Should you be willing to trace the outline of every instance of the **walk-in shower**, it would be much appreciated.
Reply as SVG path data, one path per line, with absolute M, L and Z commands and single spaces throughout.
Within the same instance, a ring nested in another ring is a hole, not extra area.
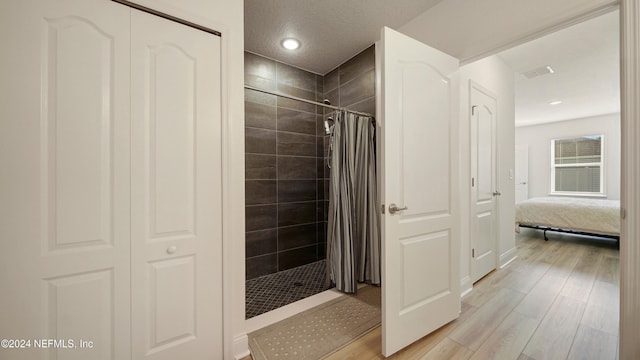
M 374 78 L 374 51 L 373 46 L 324 76 L 311 73 L 255 54 L 245 53 L 245 80 L 247 87 L 245 91 L 246 263 L 246 317 L 250 318 L 303 298 L 326 290 L 325 258 L 327 249 L 327 214 L 329 206 L 329 170 L 327 163 L 329 135 L 335 123 L 334 108 L 347 107 L 364 112 L 375 113 Z

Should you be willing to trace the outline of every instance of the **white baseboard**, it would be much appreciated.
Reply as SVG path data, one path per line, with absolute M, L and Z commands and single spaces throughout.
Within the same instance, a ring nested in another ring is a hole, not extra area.
M 471 280 L 470 276 L 465 276 L 465 277 L 461 279 L 460 287 L 461 297 L 462 298 L 463 297 L 472 291 L 473 285 L 471 282 Z
M 502 269 L 508 265 L 517 258 L 516 253 L 516 248 L 514 247 L 500 255 L 500 269 Z
M 238 360 L 242 359 L 250 355 L 248 344 L 248 337 L 246 333 L 241 335 L 234 338 L 233 346 L 233 350 L 234 358 Z

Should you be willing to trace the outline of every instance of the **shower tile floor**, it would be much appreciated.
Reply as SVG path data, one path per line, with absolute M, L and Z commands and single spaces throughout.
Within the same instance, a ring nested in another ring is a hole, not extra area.
M 325 260 L 321 260 L 313 263 L 267 275 L 252 279 L 246 281 L 246 318 L 248 319 L 294 302 L 321 292 L 327 289 L 324 285 L 325 279 Z

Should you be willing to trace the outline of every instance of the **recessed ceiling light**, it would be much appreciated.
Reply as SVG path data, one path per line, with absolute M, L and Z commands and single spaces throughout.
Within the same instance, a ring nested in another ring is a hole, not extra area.
M 557 105 L 562 103 L 562 101 L 558 100 L 554 101 L 549 102 L 549 105 Z
M 297 39 L 291 38 L 287 38 L 282 41 L 281 44 L 283 47 L 289 50 L 294 50 L 300 47 L 300 43 Z

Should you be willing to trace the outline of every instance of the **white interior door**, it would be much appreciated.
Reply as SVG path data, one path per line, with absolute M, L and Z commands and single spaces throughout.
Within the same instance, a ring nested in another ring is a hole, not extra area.
M 132 311 L 133 359 L 222 359 L 222 310 L 221 163 L 220 38 L 205 32 L 132 9 L 131 17 L 132 131 Z
M 388 356 L 457 317 L 460 311 L 459 274 L 459 224 L 457 204 L 458 114 L 458 60 L 415 40 L 388 28 L 383 28 L 381 37 L 382 113 L 381 151 L 382 157 L 382 199 L 387 208 L 383 217 L 382 294 L 382 319 L 383 355 Z M 391 210 L 395 204 L 400 211 Z
M 516 145 L 515 148 L 515 195 L 516 203 L 518 203 L 528 199 L 529 195 L 528 164 L 528 145 Z
M 0 7 L 2 45 L 0 126 L 1 216 L 0 286 L 2 290 L 0 313 L 0 338 L 30 340 L 29 346 L 18 349 L 0 348 L 0 359 L 130 359 L 129 204 L 129 45 L 129 8 L 108 1 L 69 0 L 43 1 L 2 1 Z M 34 339 L 65 339 L 63 343 L 44 348 L 35 344 Z
M 497 252 L 497 198 L 500 194 L 497 189 L 497 135 L 496 131 L 497 113 L 497 98 L 490 91 L 471 81 L 469 86 L 470 96 L 470 112 L 471 116 L 470 131 L 471 167 L 471 221 L 470 228 L 471 258 L 471 272 L 472 282 L 475 282 L 496 268 Z

